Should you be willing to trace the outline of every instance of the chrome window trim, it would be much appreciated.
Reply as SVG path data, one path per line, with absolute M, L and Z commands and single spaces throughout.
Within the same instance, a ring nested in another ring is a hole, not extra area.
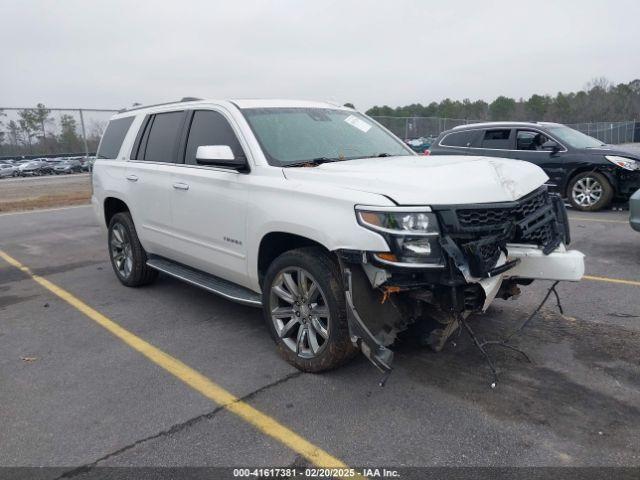
M 232 168 L 227 168 L 214 166 L 198 165 L 193 165 L 181 163 L 169 162 L 163 162 L 149 161 L 133 159 L 127 159 L 126 162 L 129 163 L 136 163 L 145 164 L 170 166 L 175 167 L 190 168 L 201 169 L 209 171 L 213 170 L 222 172 L 245 175 L 250 172 L 240 172 Z
M 473 128 L 467 129 L 461 128 L 458 130 L 447 133 L 438 143 L 439 147 L 460 149 L 477 150 L 487 150 L 496 151 L 517 152 L 542 153 L 552 153 L 548 151 L 541 151 L 537 150 L 535 151 L 512 149 L 500 149 L 480 147 L 468 147 L 444 145 L 442 143 L 448 136 L 455 133 L 459 133 L 467 131 L 482 131 L 498 129 L 532 130 L 542 134 L 553 140 L 564 149 L 556 151 L 556 153 L 564 153 L 568 151 L 565 145 L 550 134 L 534 127 L 522 126 L 514 126 L 510 127 L 501 125 L 494 128 L 490 127 Z

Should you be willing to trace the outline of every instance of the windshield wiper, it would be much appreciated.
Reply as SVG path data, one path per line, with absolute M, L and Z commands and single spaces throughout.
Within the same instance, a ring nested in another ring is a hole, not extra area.
M 394 155 L 387 153 L 381 153 L 375 156 L 378 157 L 389 157 L 394 156 Z
M 338 158 L 324 157 L 318 157 L 316 158 L 287 164 L 282 167 L 293 167 L 310 166 L 314 166 L 319 165 L 325 163 L 336 162 L 342 160 Z

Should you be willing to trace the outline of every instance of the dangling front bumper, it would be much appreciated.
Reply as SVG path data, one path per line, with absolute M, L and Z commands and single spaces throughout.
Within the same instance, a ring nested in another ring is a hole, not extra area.
M 441 323 L 448 325 L 473 312 L 485 311 L 496 297 L 505 298 L 517 295 L 519 284 L 527 284 L 536 279 L 567 281 L 579 281 L 584 273 L 584 255 L 578 251 L 567 251 L 565 246 L 570 240 L 567 214 L 561 199 L 548 194 L 544 186 L 517 201 L 506 203 L 431 207 L 438 215 L 441 229 L 440 242 L 443 256 L 441 263 L 430 268 L 407 268 L 405 264 L 392 265 L 380 262 L 373 252 L 353 251 L 338 251 L 344 281 L 348 320 L 352 340 L 380 370 L 389 370 L 393 356 L 389 347 L 397 334 L 417 319 L 434 314 L 446 317 Z

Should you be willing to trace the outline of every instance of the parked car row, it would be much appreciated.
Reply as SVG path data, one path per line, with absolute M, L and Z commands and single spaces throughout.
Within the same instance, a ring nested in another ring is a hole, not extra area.
M 86 172 L 92 171 L 95 157 L 59 157 L 57 158 L 15 159 L 8 159 L 0 160 L 0 178 L 15 177 L 22 176 L 22 177 L 58 174 L 68 174 Z

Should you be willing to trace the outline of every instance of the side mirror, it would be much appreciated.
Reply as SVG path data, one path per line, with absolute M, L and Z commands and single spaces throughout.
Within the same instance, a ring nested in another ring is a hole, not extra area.
M 212 165 L 237 169 L 241 169 L 246 167 L 246 160 L 244 157 L 236 158 L 233 153 L 232 149 L 227 145 L 206 145 L 204 146 L 198 146 L 196 153 L 196 162 L 201 165 Z
M 553 152 L 559 151 L 560 149 L 558 143 L 552 140 L 549 140 L 542 144 L 542 149 L 545 150 L 549 150 Z

